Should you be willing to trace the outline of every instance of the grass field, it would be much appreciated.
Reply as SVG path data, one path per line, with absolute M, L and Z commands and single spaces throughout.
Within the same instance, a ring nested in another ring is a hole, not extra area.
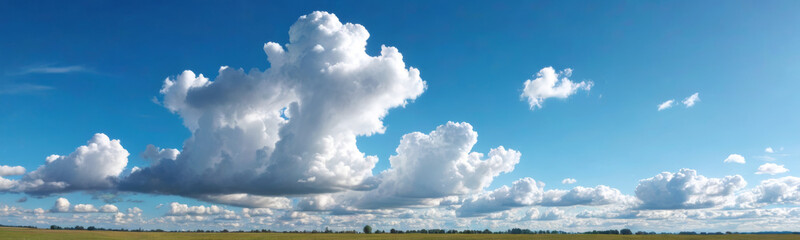
M 522 235 L 500 234 L 305 234 L 283 233 L 206 233 L 134 232 L 90 231 L 68 230 L 54 230 L 19 228 L 0 227 L 0 239 L 209 239 L 331 239 L 552 239 L 556 240 L 561 239 L 667 239 L 726 239 L 735 240 L 740 239 L 744 240 L 749 239 L 800 239 L 800 235 L 706 235 L 702 236 L 694 235 L 630 235 L 626 236 L 618 235 Z

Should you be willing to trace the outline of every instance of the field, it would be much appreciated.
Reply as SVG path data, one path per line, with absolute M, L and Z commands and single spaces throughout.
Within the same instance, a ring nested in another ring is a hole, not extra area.
M 732 240 L 741 239 L 800 239 L 800 235 L 707 235 L 703 236 L 681 235 L 631 235 L 627 236 L 615 235 L 522 235 L 500 234 L 311 234 L 277 233 L 209 233 L 129 232 L 64 230 L 54 230 L 19 228 L 0 227 L 0 239 L 201 239 L 205 240 L 216 239 L 551 239 L 555 240 L 564 239 L 680 239 L 728 239 Z

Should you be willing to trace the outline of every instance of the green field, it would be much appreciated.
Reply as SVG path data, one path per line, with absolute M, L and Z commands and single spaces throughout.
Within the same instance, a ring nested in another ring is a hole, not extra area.
M 207 233 L 131 232 L 96 231 L 72 230 L 54 230 L 19 228 L 0 227 L 0 239 L 210 239 L 343 239 L 556 239 L 652 239 L 729 239 L 733 240 L 740 239 L 800 239 L 800 235 L 790 235 L 786 234 L 780 235 L 707 235 L 703 236 L 679 235 L 630 235 L 626 236 L 616 235 L 587 235 L 583 234 L 569 235 L 522 235 L 500 234 L 329 234 L 261 233 Z

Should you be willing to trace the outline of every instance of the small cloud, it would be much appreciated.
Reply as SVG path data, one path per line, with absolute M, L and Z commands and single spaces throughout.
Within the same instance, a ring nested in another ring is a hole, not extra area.
M 674 100 L 675 99 L 670 99 L 658 105 L 658 111 L 661 111 L 665 109 L 671 108 L 673 104 Z
M 577 182 L 577 180 L 572 178 L 566 178 L 562 180 L 562 184 L 573 184 Z
M 768 147 L 764 150 L 764 152 L 769 153 L 773 153 L 776 152 L 772 149 L 774 148 Z
M 754 174 L 765 174 L 774 175 L 787 172 L 790 171 L 782 165 L 778 165 L 774 163 L 767 163 L 758 167 L 758 171 Z
M 730 154 L 724 161 L 724 163 L 735 163 L 744 164 L 745 162 L 745 158 L 742 156 L 738 154 Z
M 533 80 L 526 80 L 524 83 L 524 88 L 521 96 L 523 99 L 527 99 L 531 110 L 542 108 L 543 101 L 548 98 L 558 98 L 565 99 L 577 92 L 579 90 L 589 91 L 593 87 L 593 82 L 589 81 L 574 82 L 569 79 L 572 73 L 572 69 L 568 68 L 557 73 L 552 67 L 545 67 L 538 72 Z
M 683 102 L 682 102 L 687 108 L 690 107 L 694 106 L 696 103 L 696 102 L 700 101 L 699 97 L 699 93 L 695 92 L 697 93 L 695 93 L 683 100 Z
M 20 203 L 27 202 L 28 198 L 26 196 L 22 196 L 24 197 L 18 199 L 16 202 Z

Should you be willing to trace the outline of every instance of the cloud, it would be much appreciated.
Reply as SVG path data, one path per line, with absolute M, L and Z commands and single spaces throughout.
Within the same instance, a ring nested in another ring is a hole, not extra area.
M 129 154 L 121 145 L 119 140 L 112 140 L 104 134 L 97 133 L 83 146 L 78 147 L 75 151 L 66 156 L 52 155 L 46 158 L 46 163 L 35 170 L 24 175 L 10 190 L 16 192 L 24 192 L 32 194 L 44 195 L 57 192 L 65 192 L 79 190 L 105 190 L 114 188 L 118 177 L 127 164 L 127 158 Z
M 332 210 L 338 206 L 336 202 L 337 202 L 335 198 L 329 194 L 320 194 L 316 195 L 302 198 L 298 201 L 296 208 L 301 211 L 327 211 Z
M 791 176 L 774 179 L 768 179 L 761 182 L 754 190 L 755 199 L 758 203 L 771 204 L 800 204 L 800 178 Z
M 738 154 L 730 154 L 724 161 L 724 163 L 733 163 L 744 164 L 745 162 L 745 158 L 742 156 Z
M 563 185 L 564 184 L 573 184 L 577 182 L 578 181 L 572 178 L 566 178 L 561 181 Z
M 72 205 L 67 199 L 62 197 L 57 199 L 54 204 L 50 211 L 50 212 L 59 213 L 73 212 L 74 213 L 95 213 L 99 212 L 106 213 L 114 213 L 118 212 L 118 208 L 116 206 L 109 204 L 104 205 L 98 210 L 94 205 L 90 204 L 78 204 Z
M 675 99 L 670 99 L 658 105 L 658 111 L 661 111 L 672 107 L 674 100 Z
M 79 213 L 83 213 L 98 212 L 98 210 L 91 204 L 77 204 L 73 206 L 73 211 Z
M 100 212 L 107 213 L 114 213 L 119 211 L 118 207 L 117 207 L 114 205 L 108 204 L 104 204 L 99 210 Z
M 548 221 L 557 220 L 565 218 L 565 213 L 564 211 L 557 208 L 552 208 L 548 209 L 544 212 L 539 212 L 538 209 L 533 209 L 529 213 L 529 218 L 531 219 L 543 221 Z
M 268 197 L 245 194 L 228 194 L 224 195 L 203 195 L 196 198 L 210 202 L 224 204 L 233 206 L 255 208 L 262 208 L 285 209 L 291 208 L 291 200 L 284 197 Z
M 13 188 L 18 184 L 18 181 L 4 178 L 2 177 L 6 176 L 10 176 L 21 175 L 25 173 L 25 168 L 20 166 L 12 166 L 0 165 L 0 191 L 6 191 Z
M 85 67 L 81 66 L 74 65 L 76 66 L 44 66 L 28 67 L 18 74 L 58 74 L 78 72 L 90 72 L 90 70 Z
M 70 208 L 70 202 L 65 198 L 58 198 L 53 206 L 50 211 L 53 212 L 69 212 Z
M 26 83 L 7 83 L 5 84 L 0 84 L 0 95 L 6 95 L 21 94 L 32 93 L 50 90 L 55 89 L 50 86 L 34 84 Z
M 766 163 L 760 166 L 759 165 L 757 172 L 754 174 L 765 174 L 774 175 L 787 172 L 790 171 L 782 165 L 778 165 L 774 163 Z
M 708 208 L 723 204 L 732 199 L 734 192 L 744 187 L 747 183 L 740 175 L 728 176 L 721 178 L 707 178 L 698 174 L 694 169 L 682 169 L 676 173 L 664 172 L 651 178 L 641 180 L 635 191 L 636 197 L 643 202 L 638 208 L 645 209 L 685 209 Z
M 521 154 L 517 151 L 500 146 L 490 150 L 486 158 L 482 153 L 471 152 L 472 147 L 477 143 L 477 134 L 469 123 L 461 123 L 447 122 L 428 134 L 415 132 L 404 135 L 397 149 L 397 155 L 391 156 L 390 161 L 391 167 L 380 175 L 380 184 L 375 191 L 369 192 L 357 205 L 370 208 L 395 206 L 412 205 L 418 203 L 421 199 L 440 198 L 477 192 L 488 186 L 497 175 L 513 171 L 514 167 L 519 161 Z
M 774 148 L 768 147 L 763 151 L 766 153 L 773 153 L 776 152 L 772 149 Z
M 624 195 L 618 190 L 602 185 L 592 188 L 578 186 L 570 190 L 553 190 L 543 191 L 544 183 L 538 182 L 531 178 L 523 178 L 514 182 L 511 187 L 503 186 L 494 190 L 476 195 L 469 198 L 465 199 L 460 208 L 456 209 L 457 216 L 462 217 L 468 217 L 481 216 L 491 213 L 508 210 L 513 208 L 538 205 L 543 206 L 574 206 L 578 205 L 591 206 L 614 204 L 631 204 L 636 200 L 631 196 Z
M 696 92 L 690 96 L 684 99 L 682 102 L 686 107 L 691 107 L 695 105 L 696 103 L 696 102 L 700 101 L 699 97 L 699 93 Z
M 263 45 L 271 67 L 263 72 L 254 69 L 248 72 L 222 67 L 214 81 L 186 70 L 174 79 L 166 79 L 161 90 L 164 106 L 181 117 L 193 135 L 184 142 L 183 149 L 174 161 L 161 161 L 131 174 L 121 185 L 121 189 L 140 192 L 174 194 L 193 197 L 205 195 L 246 194 L 267 196 L 276 195 L 339 192 L 351 189 L 366 189 L 374 187 L 373 168 L 378 160 L 376 156 L 366 156 L 357 148 L 356 137 L 384 133 L 382 120 L 392 108 L 402 107 L 420 95 L 427 88 L 417 69 L 405 65 L 397 48 L 382 46 L 380 56 L 370 56 L 364 51 L 369 34 L 363 26 L 356 24 L 342 24 L 335 15 L 324 12 L 314 12 L 299 18 L 289 31 L 289 43 L 285 47 L 272 42 Z
M 502 211 L 517 207 L 527 206 L 531 206 L 540 202 L 542 198 L 544 183 L 538 182 L 531 178 L 523 178 L 513 182 L 512 187 L 504 186 L 497 189 L 471 197 L 465 200 L 460 207 L 456 211 L 458 217 L 466 217 L 481 216 L 490 213 Z
M 25 168 L 21 166 L 14 166 L 0 165 L 0 177 L 6 176 L 10 176 L 21 175 L 25 173 Z
M 180 152 L 179 150 L 175 149 L 168 148 L 162 149 L 155 146 L 151 144 L 148 144 L 145 151 L 140 154 L 141 158 L 155 162 L 157 162 L 163 159 L 174 160 L 176 159 Z
M 272 216 L 274 213 L 271 209 L 267 208 L 256 208 L 252 209 L 248 208 L 243 208 L 242 210 L 242 214 L 243 216 L 248 218 L 252 217 L 265 216 Z
M 114 223 L 119 224 L 129 224 L 133 223 L 136 219 L 141 219 L 143 211 L 137 207 L 132 207 L 134 208 L 128 208 L 126 212 L 127 213 L 120 212 L 116 212 L 118 213 L 114 214 L 113 218 Z
M 584 81 L 577 83 L 572 82 L 569 78 L 573 70 L 568 68 L 558 73 L 551 67 L 546 67 L 537 72 L 535 80 L 525 80 L 524 87 L 521 97 L 526 98 L 530 106 L 531 111 L 537 108 L 542 108 L 542 104 L 545 99 L 554 97 L 563 99 L 568 97 L 579 90 L 584 90 L 589 91 L 594 84 L 590 81 Z
M 633 204 L 636 200 L 632 196 L 624 195 L 617 189 L 602 185 L 595 186 L 597 187 L 590 188 L 578 186 L 570 190 L 549 190 L 544 193 L 541 204 L 543 206 L 568 206 L 583 205 L 588 206 L 597 205 L 620 204 Z
M 167 215 L 177 216 L 184 215 L 214 215 L 219 214 L 223 212 L 224 208 L 220 207 L 216 205 L 213 205 L 209 207 L 203 206 L 190 206 L 186 204 L 182 204 L 177 202 L 173 202 L 169 204 L 169 209 Z

